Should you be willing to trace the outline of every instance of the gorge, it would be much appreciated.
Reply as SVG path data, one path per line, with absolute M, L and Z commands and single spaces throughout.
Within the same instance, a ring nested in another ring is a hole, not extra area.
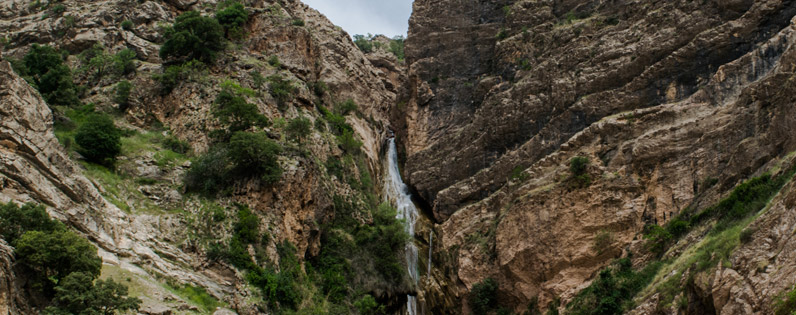
M 796 310 L 796 240 L 796 190 L 792 181 L 796 163 L 796 2 L 789 0 L 586 0 L 414 0 L 407 38 L 353 37 L 300 0 L 7 0 L 0 7 L 0 314 L 77 314 L 100 306 L 67 304 L 67 272 L 36 264 L 22 239 L 74 233 L 94 247 L 82 247 L 102 263 L 92 284 L 97 288 L 111 280 L 125 288 L 124 295 L 141 300 L 126 313 L 157 314 L 789 314 Z M 46 222 L 37 207 L 64 226 L 47 230 L 29 222 Z

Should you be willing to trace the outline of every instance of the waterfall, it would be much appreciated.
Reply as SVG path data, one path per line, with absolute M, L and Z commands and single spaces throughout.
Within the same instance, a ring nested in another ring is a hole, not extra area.
M 433 242 L 433 231 L 429 231 L 429 243 L 428 262 L 428 266 L 427 277 L 431 277 L 432 256 Z
M 405 230 L 412 239 L 414 234 L 415 223 L 418 215 L 418 211 L 411 199 L 408 187 L 406 186 L 401 178 L 398 163 L 397 152 L 394 137 L 389 142 L 387 175 L 385 180 L 384 191 L 385 198 L 397 209 L 397 218 L 405 221 Z M 412 282 L 416 285 L 418 281 L 418 271 L 417 267 L 418 255 L 418 250 L 413 241 L 408 241 L 405 248 L 406 256 L 406 264 L 408 269 L 408 273 Z M 408 295 L 407 308 L 408 315 L 414 315 L 417 313 L 416 296 Z

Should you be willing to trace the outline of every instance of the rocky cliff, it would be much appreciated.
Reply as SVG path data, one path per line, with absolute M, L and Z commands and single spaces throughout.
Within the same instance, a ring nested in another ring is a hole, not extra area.
M 636 264 L 644 266 L 644 225 L 665 224 L 682 213 L 708 207 L 743 180 L 761 174 L 794 149 L 792 83 L 795 4 L 790 1 L 476 1 L 465 4 L 454 1 L 415 1 L 407 47 L 411 99 L 406 113 L 406 176 L 433 213 L 435 270 L 425 279 L 425 300 L 433 311 L 461 307 L 474 284 L 490 277 L 499 281 L 498 303 L 520 310 L 537 298 L 541 307 L 560 297 L 562 308 L 612 260 L 634 251 Z M 727 302 L 729 275 L 734 271 L 718 271 L 711 283 L 717 310 L 732 314 L 749 305 L 747 310 L 766 313 L 774 296 L 794 281 L 777 277 L 777 289 L 761 289 L 768 284 L 750 283 L 753 292 L 732 303 Z M 576 178 L 569 169 L 573 157 L 588 157 L 587 183 Z M 602 234 L 609 246 L 594 246 Z M 663 305 L 656 306 L 640 313 L 659 311 Z M 702 314 L 710 310 L 697 308 L 690 311 Z M 794 264 L 780 260 L 783 267 Z

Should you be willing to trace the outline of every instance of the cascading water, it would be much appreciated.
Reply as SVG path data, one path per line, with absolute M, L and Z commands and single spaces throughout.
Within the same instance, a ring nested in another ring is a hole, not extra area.
M 405 220 L 405 230 L 410 237 L 414 238 L 414 228 L 418 213 L 417 209 L 411 199 L 408 187 L 404 183 L 401 178 L 399 169 L 395 142 L 394 138 L 389 140 L 389 148 L 387 156 L 388 162 L 386 181 L 384 186 L 385 192 L 385 197 L 397 210 L 397 218 Z M 406 261 L 410 278 L 415 285 L 417 285 L 418 279 L 418 272 L 417 268 L 418 256 L 418 250 L 413 241 L 409 241 L 406 245 Z M 408 295 L 407 308 L 408 315 L 414 315 L 417 313 L 416 296 Z

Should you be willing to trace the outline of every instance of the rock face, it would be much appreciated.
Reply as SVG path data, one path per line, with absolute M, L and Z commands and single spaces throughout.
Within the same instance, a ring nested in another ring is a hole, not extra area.
M 775 160 L 796 149 L 791 74 L 796 58 L 793 50 L 796 7 L 792 1 L 710 1 L 704 2 L 606 1 L 477 1 L 464 4 L 457 1 L 415 1 L 407 47 L 411 99 L 407 107 L 406 176 L 430 208 L 434 222 L 434 270 L 422 280 L 426 307 L 439 312 L 452 308 L 467 311 L 466 292 L 476 283 L 490 276 L 500 282 L 499 301 L 520 311 L 535 296 L 542 307 L 557 296 L 566 304 L 602 267 L 631 248 L 641 248 L 641 233 L 645 224 L 664 224 L 687 207 L 702 208 L 713 203 L 742 180 L 771 167 Z M 721 270 L 714 285 L 720 290 L 716 311 L 741 314 L 750 308 L 760 312 L 781 287 L 747 289 L 731 279 L 748 277 L 748 271 Z M 576 156 L 589 157 L 590 186 L 581 188 L 569 170 L 569 161 Z M 596 250 L 594 243 L 598 233 L 610 234 L 610 246 Z M 784 287 L 793 284 L 793 279 L 780 278 L 771 282 Z M 715 186 L 703 185 L 711 178 L 719 180 Z

